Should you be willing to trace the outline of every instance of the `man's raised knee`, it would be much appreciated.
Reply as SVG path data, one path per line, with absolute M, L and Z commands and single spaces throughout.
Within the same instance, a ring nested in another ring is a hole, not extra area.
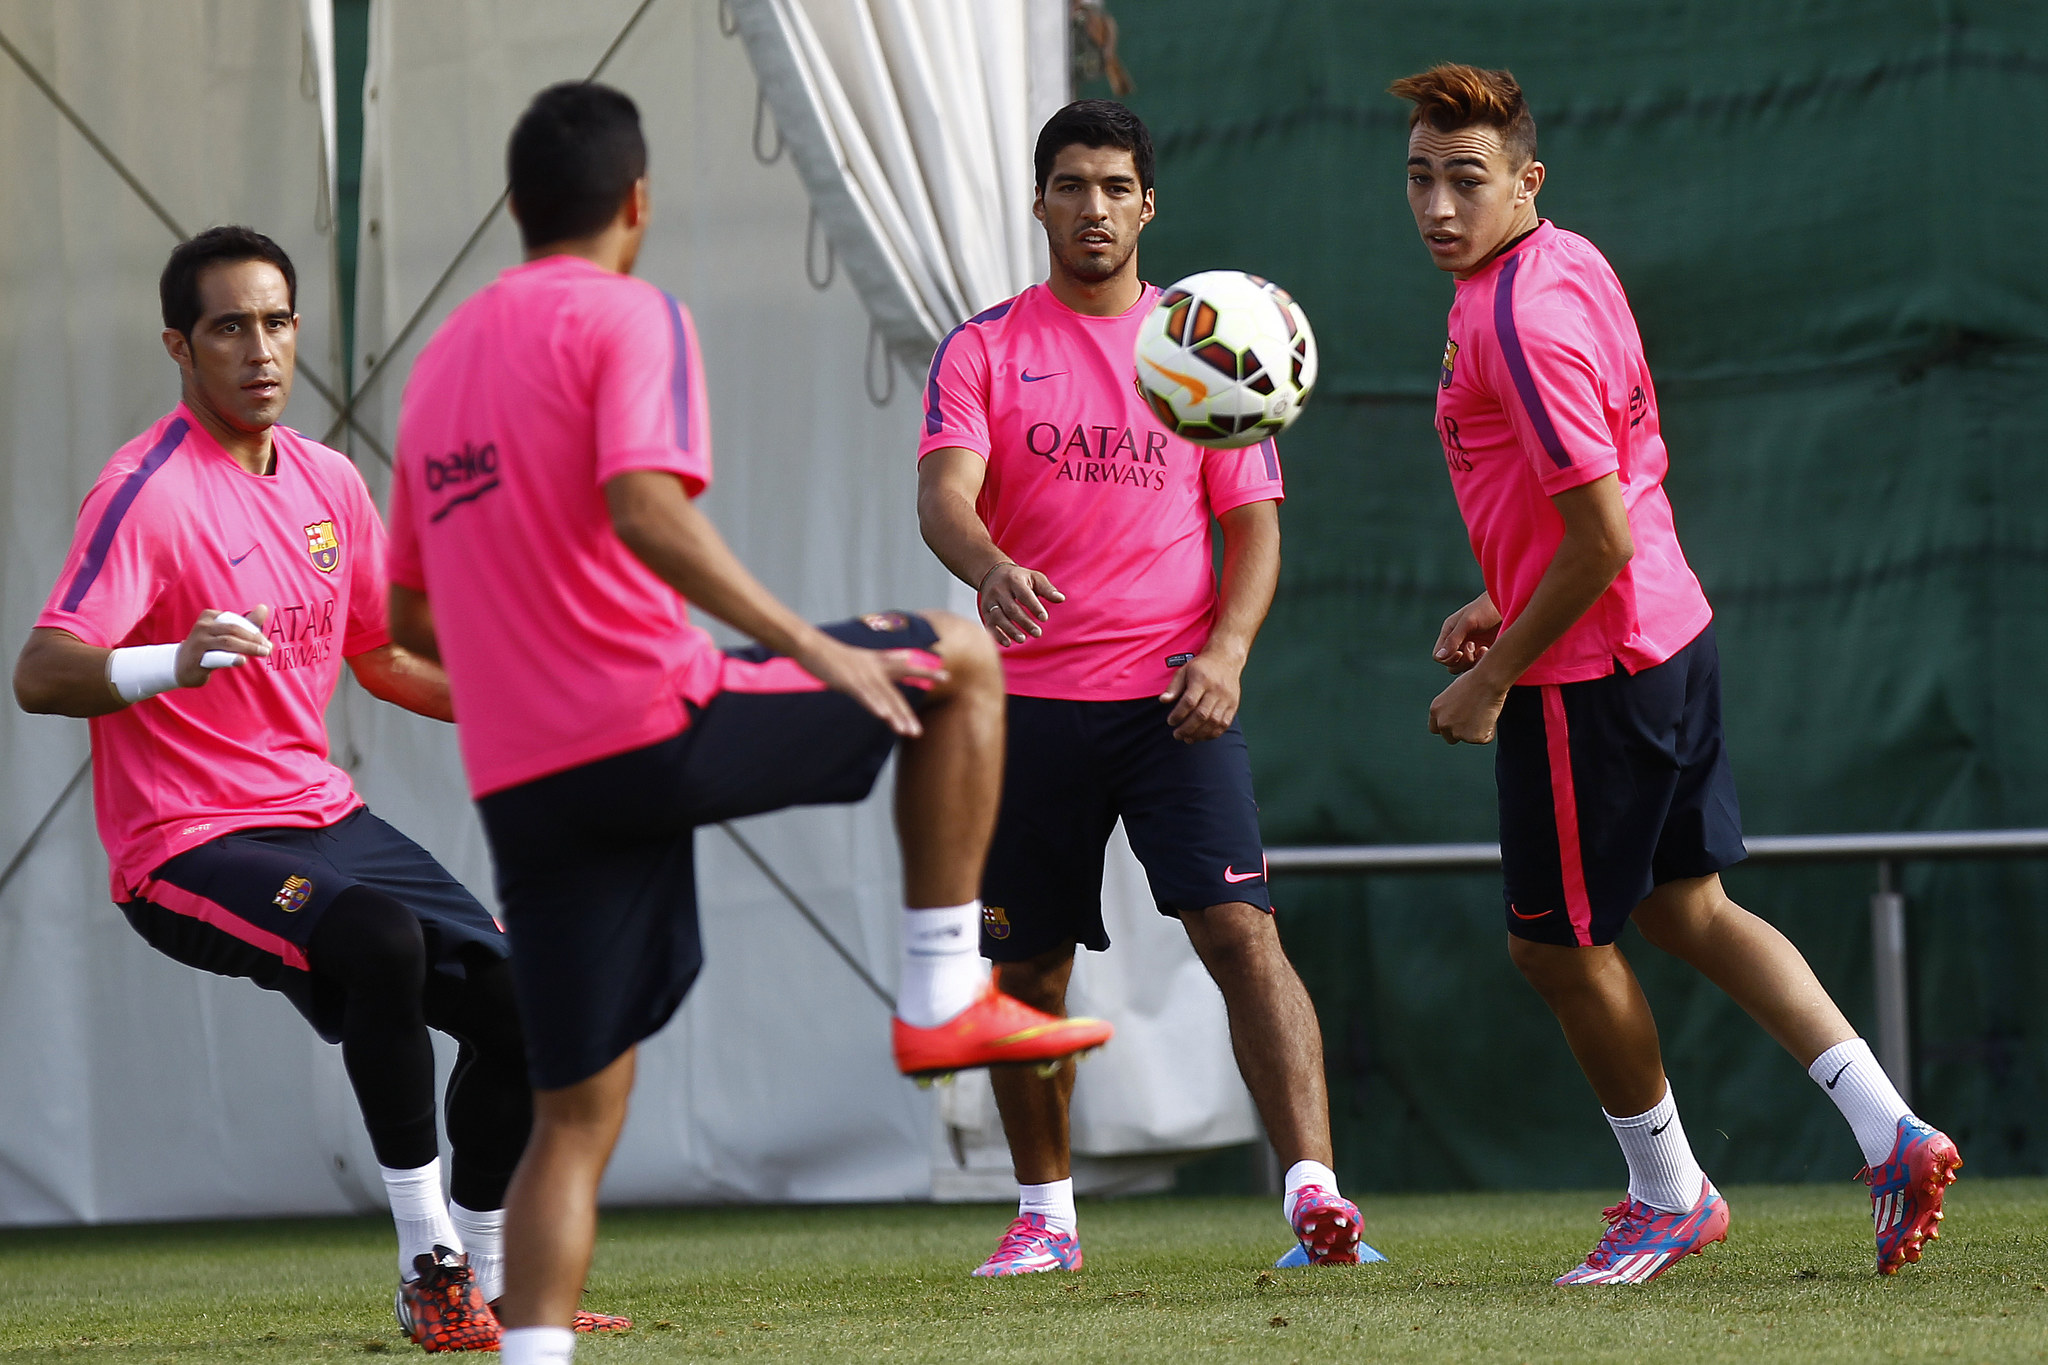
M 1001 665 L 996 645 L 986 630 L 977 623 L 950 612 L 934 610 L 919 613 L 938 635 L 933 650 L 942 660 L 950 676 L 949 689 L 954 691 L 978 688 L 1000 691 L 1002 687 Z

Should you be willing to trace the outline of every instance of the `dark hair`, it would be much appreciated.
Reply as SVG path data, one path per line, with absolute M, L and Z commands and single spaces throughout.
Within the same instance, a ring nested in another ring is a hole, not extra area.
M 1442 133 L 1476 125 L 1493 127 L 1500 132 L 1504 149 L 1515 167 L 1525 166 L 1535 158 L 1537 146 L 1536 124 L 1519 84 L 1507 70 L 1488 70 L 1460 64 L 1439 64 L 1428 71 L 1402 78 L 1389 87 L 1389 93 L 1414 102 L 1409 121 L 1410 130 L 1423 121 Z
M 555 84 L 536 95 L 515 126 L 506 149 L 508 178 L 523 244 L 530 249 L 588 236 L 606 227 L 646 170 L 647 155 L 637 107 L 627 95 L 597 82 L 580 81 Z
M 203 311 L 199 296 L 199 276 L 213 266 L 260 259 L 277 267 L 286 281 L 290 308 L 296 313 L 296 271 L 287 253 L 270 238 L 245 226 L 229 225 L 213 227 L 175 246 L 160 277 L 159 288 L 163 325 L 189 338 Z
M 1037 190 L 1043 193 L 1059 151 L 1076 144 L 1092 148 L 1111 147 L 1131 152 L 1135 161 L 1141 190 L 1150 191 L 1154 186 L 1155 155 L 1149 132 L 1138 116 L 1121 103 L 1110 100 L 1091 99 L 1072 102 L 1053 115 L 1042 128 L 1036 143 L 1034 160 Z

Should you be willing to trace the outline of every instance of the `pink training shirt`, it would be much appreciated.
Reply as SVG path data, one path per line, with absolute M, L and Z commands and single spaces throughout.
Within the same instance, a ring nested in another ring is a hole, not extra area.
M 675 473 L 693 498 L 712 480 L 709 425 L 699 353 L 689 312 L 654 285 L 560 254 L 510 269 L 455 310 L 419 355 L 405 389 L 391 499 L 393 581 L 428 594 L 453 697 L 470 785 L 477 796 L 673 737 L 718 689 L 723 657 L 705 632 L 689 623 L 686 602 L 633 555 L 613 531 L 602 485 L 628 470 Z
M 1618 664 L 1633 673 L 1666 661 L 1694 639 L 1711 619 L 1712 611 L 1680 547 L 1663 481 L 1668 468 L 1655 394 L 1637 328 L 1618 278 L 1592 243 L 1545 220 L 1536 231 L 1456 287 L 1439 384 L 1436 422 L 1458 502 L 1489 594 L 1509 624 L 1524 610 L 1562 541 L 1563 521 L 1550 498 L 1610 474 L 1619 474 L 1635 555 L 1608 590 L 1519 680 L 1524 684 L 1559 684 L 1608 676 Z
M 90 721 L 97 825 L 111 863 L 112 896 L 126 902 L 151 871 L 176 855 L 235 830 L 265 827 L 324 828 L 362 804 L 347 775 L 331 763 L 324 716 L 344 659 L 388 644 L 383 528 L 362 478 L 346 457 L 283 426 L 271 428 L 276 467 L 270 475 L 252 475 L 232 458 L 182 404 L 116 453 L 86 497 L 66 564 L 35 625 L 67 631 L 88 644 L 107 648 L 184 641 L 205 609 L 238 611 L 269 603 L 272 655 L 216 671 L 201 687 L 172 690 Z
M 1009 693 L 1071 700 L 1127 700 L 1159 695 L 1168 686 L 1173 670 L 1207 642 L 1218 598 L 1213 565 L 1211 519 L 1241 505 L 1284 497 L 1278 453 L 1271 439 L 1235 451 L 1208 449 L 1167 433 L 1136 390 L 1133 355 L 1139 328 L 1161 291 L 1149 285 L 1133 308 L 1111 318 L 1077 314 L 1040 283 L 970 319 L 944 338 L 931 364 L 918 457 L 949 446 L 971 450 L 988 462 L 976 509 L 995 543 L 1014 563 L 1043 572 L 1067 600 L 1049 604 L 1043 636 L 1003 651 Z

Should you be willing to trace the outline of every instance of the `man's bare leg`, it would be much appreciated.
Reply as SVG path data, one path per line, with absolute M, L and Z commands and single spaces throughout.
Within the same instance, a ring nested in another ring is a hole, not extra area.
M 598 1187 L 625 1118 L 635 1070 L 635 1051 L 630 1049 L 589 1079 L 561 1089 L 535 1091 L 533 1131 L 508 1192 L 506 1220 L 506 1286 L 498 1314 L 504 1328 L 572 1325 L 592 1258 L 596 1228 Z
M 1249 904 L 1235 901 L 1180 916 L 1194 948 L 1224 996 L 1235 1058 L 1283 1170 L 1302 1160 L 1333 1164 L 1328 1101 L 1320 1027 L 1312 1002 L 1283 949 L 1272 914 Z
M 1574 1055 L 1605 1111 L 1612 1116 L 1635 1116 L 1656 1107 L 1668 1090 L 1654 1017 L 1631 968 L 1617 946 L 1563 946 L 1538 943 L 1510 936 L 1510 958 L 1555 1014 Z
M 1040 1077 L 1034 1068 L 1025 1066 L 991 1067 L 990 1078 L 1019 1185 L 1039 1185 L 1068 1178 L 1071 1174 L 1069 1111 L 1076 1066 L 1070 1058 L 1050 1077 Z M 1074 963 L 1075 946 L 1072 942 L 1025 961 L 997 965 L 999 989 L 1035 1008 L 1063 1018 L 1066 1014 L 1065 999 Z
M 1729 899 L 1718 875 L 1663 883 L 1637 908 L 1633 920 L 1649 942 L 1688 963 L 1725 992 L 1806 1068 L 1825 1051 L 1857 1035 L 1814 974 L 1801 952 L 1777 929 Z
M 982 627 L 946 612 L 923 614 L 940 636 L 934 647 L 950 676 L 934 686 L 920 716 L 924 734 L 900 747 L 896 788 L 896 821 L 904 868 L 906 905 L 916 908 L 955 906 L 976 899 L 1000 800 L 1005 736 L 1005 692 L 996 646 Z

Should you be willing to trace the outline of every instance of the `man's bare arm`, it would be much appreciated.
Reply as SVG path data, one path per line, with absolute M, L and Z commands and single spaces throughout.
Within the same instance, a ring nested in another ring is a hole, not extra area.
M 1564 522 L 1564 536 L 1526 608 L 1497 638 L 1470 670 L 1463 673 L 1431 704 L 1430 729 L 1450 742 L 1489 743 L 1508 692 L 1533 663 L 1596 603 L 1633 556 L 1633 544 L 1617 476 L 1611 474 L 1551 498 Z
M 1167 719 L 1178 739 L 1192 744 L 1218 737 L 1230 727 L 1241 705 L 1241 674 L 1275 594 L 1280 566 L 1280 531 L 1277 502 L 1266 500 L 1229 509 L 1218 518 L 1224 537 L 1224 561 L 1216 618 L 1208 639 L 1195 658 L 1180 667 L 1160 701 L 1174 704 Z
M 740 562 L 672 473 L 642 470 L 623 473 L 606 482 L 605 493 L 614 530 L 629 550 L 666 583 L 697 606 L 774 651 L 789 656 L 826 685 L 853 697 L 900 735 L 913 738 L 923 731 L 896 684 L 907 676 L 943 680 L 943 673 L 916 664 L 908 651 L 872 651 L 844 645 L 819 631 L 776 599 Z
M 387 600 L 388 626 L 392 641 L 419 658 L 437 664 L 441 662 L 431 605 L 426 595 L 418 590 L 394 583 L 389 588 Z
M 1013 563 L 993 541 L 975 506 L 986 475 L 986 461 L 973 451 L 955 447 L 928 452 L 920 462 L 917 506 L 922 537 L 944 565 L 963 582 L 977 590 L 977 616 L 1004 647 L 1043 634 L 1042 624 L 1050 619 L 1044 602 L 1060 603 L 1066 599 L 1041 572 Z
M 110 714 L 131 704 L 115 692 L 110 673 L 112 649 L 90 645 L 66 630 L 47 627 L 33 628 L 17 662 L 14 679 L 16 700 L 25 712 L 86 718 Z M 260 658 L 269 654 L 273 646 L 260 633 L 270 617 L 268 606 L 257 606 L 247 614 L 257 632 L 248 631 L 232 614 L 225 621 L 217 610 L 204 611 L 188 636 L 178 647 L 175 660 L 176 687 L 203 686 L 214 670 L 200 663 L 209 654 L 223 653 Z
M 438 661 L 426 658 L 397 643 L 393 643 L 349 657 L 347 661 L 356 679 L 372 696 L 428 718 L 448 722 L 455 720 L 447 677 Z

